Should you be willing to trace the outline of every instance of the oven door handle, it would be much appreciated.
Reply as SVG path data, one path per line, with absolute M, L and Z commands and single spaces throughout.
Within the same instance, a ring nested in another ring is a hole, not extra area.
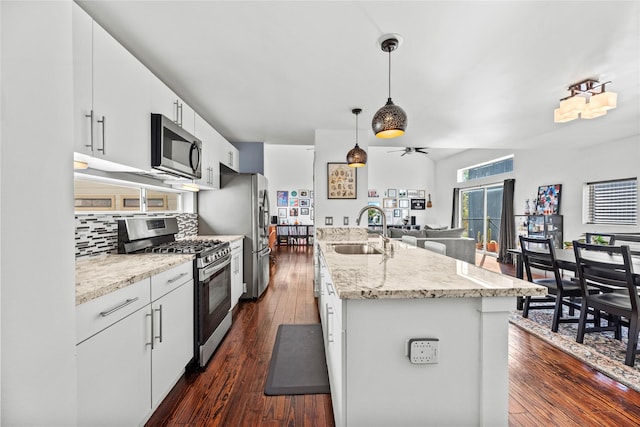
M 227 255 L 226 257 L 214 264 L 202 270 L 199 275 L 199 280 L 203 282 L 219 271 L 224 268 L 231 264 L 231 255 Z

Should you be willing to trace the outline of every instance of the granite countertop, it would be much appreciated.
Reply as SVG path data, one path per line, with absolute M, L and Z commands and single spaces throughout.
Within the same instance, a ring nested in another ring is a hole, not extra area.
M 206 240 L 220 240 L 224 242 L 228 242 L 230 243 L 236 240 L 240 240 L 244 239 L 245 235 L 200 235 L 196 236 L 188 237 L 190 238 L 194 238 Z
M 194 256 L 190 254 L 108 254 L 80 259 L 76 261 L 76 306 L 137 282 L 141 280 L 170 269 L 176 266 L 193 260 Z
M 366 243 L 361 240 L 356 242 L 342 241 L 317 241 L 325 260 L 338 296 L 342 299 L 394 299 L 488 297 L 539 295 L 546 295 L 546 288 L 526 281 L 487 270 L 453 258 L 444 256 L 421 248 L 394 241 L 393 250 L 388 256 L 381 254 L 365 255 L 361 254 L 351 255 L 337 253 L 333 250 L 336 245 L 348 243 Z M 376 238 L 367 240 L 373 246 L 380 246 L 381 239 Z

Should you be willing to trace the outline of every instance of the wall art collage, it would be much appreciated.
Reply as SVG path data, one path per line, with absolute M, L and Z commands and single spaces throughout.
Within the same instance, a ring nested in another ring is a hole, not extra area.
M 315 193 L 311 190 L 300 189 L 296 190 L 279 190 L 276 192 L 277 198 L 277 224 L 301 224 L 307 222 L 312 223 L 314 219 L 313 198 Z

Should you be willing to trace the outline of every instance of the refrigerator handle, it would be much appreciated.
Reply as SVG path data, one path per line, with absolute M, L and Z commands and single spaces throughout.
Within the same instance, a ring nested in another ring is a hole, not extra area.
M 254 254 L 258 254 L 259 257 L 262 257 L 270 254 L 271 253 L 271 249 L 270 247 L 266 247 L 262 249 L 257 251 L 253 251 Z

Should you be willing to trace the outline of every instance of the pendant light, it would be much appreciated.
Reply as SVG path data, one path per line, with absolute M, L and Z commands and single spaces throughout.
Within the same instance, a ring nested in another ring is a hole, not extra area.
M 356 168 L 365 166 L 367 159 L 367 155 L 366 151 L 360 148 L 358 144 L 358 116 L 363 110 L 359 108 L 355 108 L 351 111 L 356 117 L 356 142 L 355 147 L 348 152 L 347 156 L 347 160 L 348 166 Z
M 395 50 L 400 46 L 399 37 L 396 33 L 382 36 L 380 45 L 382 50 L 389 54 L 389 93 L 387 103 L 376 112 L 372 120 L 372 127 L 376 137 L 383 138 L 394 138 L 404 134 L 407 126 L 407 118 L 406 114 L 402 108 L 394 104 L 391 97 L 391 52 Z

